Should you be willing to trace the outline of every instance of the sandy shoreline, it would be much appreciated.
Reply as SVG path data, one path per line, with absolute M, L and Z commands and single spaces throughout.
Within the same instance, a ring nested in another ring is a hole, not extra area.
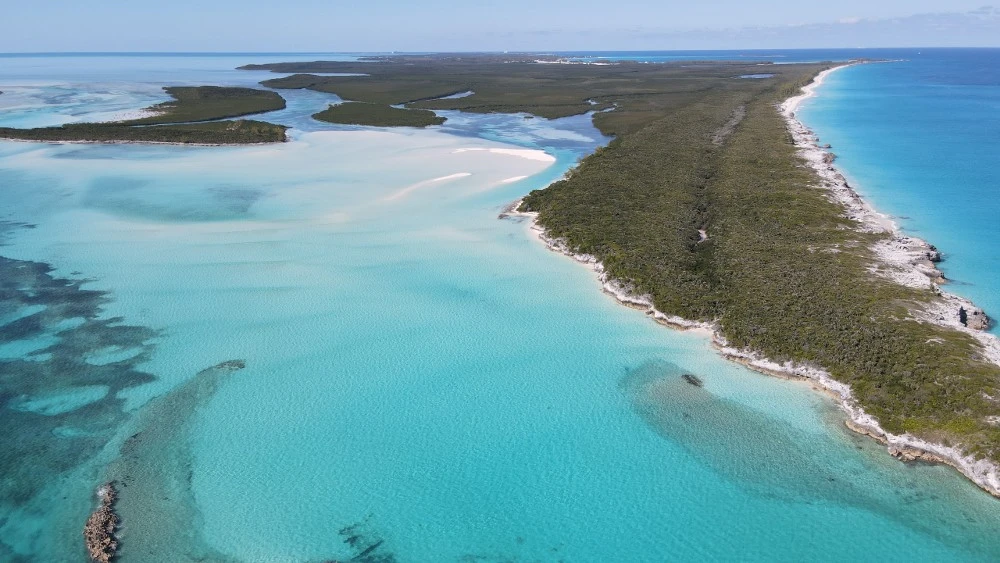
M 796 96 L 789 98 L 779 107 L 802 158 L 815 170 L 820 181 L 818 186 L 828 191 L 832 199 L 844 206 L 846 215 L 858 222 L 858 228 L 866 232 L 890 234 L 889 239 L 872 247 L 878 262 L 871 266 L 871 273 L 886 277 L 906 286 L 932 289 L 937 295 L 924 309 L 912 313 L 921 321 L 933 323 L 970 334 L 982 344 L 985 359 L 1000 365 L 1000 339 L 993 335 L 964 325 L 960 320 L 959 309 L 964 308 L 969 315 L 968 325 L 982 322 L 982 329 L 989 325 L 987 317 L 967 299 L 941 291 L 938 285 L 945 279 L 934 263 L 941 258 L 935 247 L 920 239 L 903 234 L 891 218 L 878 212 L 859 195 L 833 165 L 834 155 L 820 145 L 813 132 L 795 118 L 795 112 L 804 100 L 816 95 L 816 90 L 831 73 L 851 65 L 845 64 L 822 72 Z M 950 465 L 984 490 L 1000 499 L 1000 467 L 986 460 L 976 460 L 955 448 L 928 442 L 908 434 L 898 435 L 887 432 L 854 399 L 849 386 L 833 379 L 828 372 L 813 366 L 774 362 L 754 351 L 731 347 L 714 323 L 698 322 L 662 313 L 655 308 L 649 296 L 636 294 L 633 289 L 609 278 L 600 262 L 593 256 L 573 252 L 565 241 L 548 236 L 544 228 L 537 223 L 537 214 L 517 211 L 519 200 L 507 208 L 501 216 L 522 216 L 530 219 L 529 232 L 552 250 L 571 257 L 593 269 L 606 292 L 624 305 L 641 310 L 658 323 L 680 330 L 695 330 L 708 336 L 721 355 L 756 371 L 779 377 L 808 380 L 814 383 L 813 387 L 833 397 L 847 417 L 845 424 L 852 430 L 883 443 L 891 455 L 905 461 L 920 460 Z
M 111 114 L 101 121 L 101 123 L 112 123 L 136 120 L 159 116 L 165 112 L 146 108 L 133 110 L 124 110 Z

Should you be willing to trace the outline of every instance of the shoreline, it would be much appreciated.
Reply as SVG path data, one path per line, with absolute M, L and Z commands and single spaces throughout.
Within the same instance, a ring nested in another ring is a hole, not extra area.
M 161 110 L 155 110 L 148 108 L 129 110 L 123 110 L 110 115 L 106 120 L 98 122 L 88 122 L 84 121 L 83 123 L 112 123 L 144 119 L 163 115 L 165 112 Z
M 0 142 L 12 142 L 42 144 L 51 145 L 74 144 L 94 144 L 117 145 L 154 145 L 177 146 L 212 147 L 253 146 L 271 145 L 288 142 L 289 140 L 287 133 L 285 139 L 281 141 L 276 141 L 249 143 L 194 143 L 155 141 L 115 140 L 37 140 L 0 137 Z
M 947 280 L 936 266 L 941 258 L 937 248 L 922 239 L 905 234 L 889 216 L 878 211 L 857 192 L 834 165 L 835 156 L 827 146 L 821 146 L 813 131 L 796 118 L 795 112 L 804 101 L 814 96 L 826 77 L 836 71 L 858 63 L 847 63 L 821 72 L 799 94 L 788 99 L 778 107 L 793 138 L 799 154 L 816 173 L 819 180 L 817 187 L 826 190 L 833 201 L 843 205 L 846 216 L 856 221 L 863 232 L 888 234 L 887 239 L 871 246 L 877 261 L 870 266 L 870 272 L 905 286 L 930 290 L 936 295 L 919 309 L 911 309 L 911 313 L 917 320 L 960 331 L 973 337 L 980 343 L 985 360 L 1000 366 L 1000 339 L 985 331 L 991 322 L 984 312 L 967 299 L 941 290 L 939 285 Z M 807 375 L 840 395 L 841 408 L 848 414 L 847 426 L 854 431 L 868 436 L 886 445 L 889 453 L 903 460 L 921 459 L 950 465 L 981 488 L 1000 499 L 1000 467 L 987 460 L 976 460 L 956 448 L 929 442 L 908 434 L 896 435 L 886 431 L 853 400 L 849 386 L 835 381 L 825 371 L 813 370 L 819 373 Z
M 982 331 L 989 327 L 989 318 L 969 300 L 940 290 L 939 284 L 946 280 L 934 264 L 941 259 L 936 248 L 921 239 L 903 234 L 890 217 L 877 211 L 854 190 L 833 164 L 835 157 L 826 147 L 821 147 L 814 133 L 794 116 L 803 101 L 816 95 L 816 91 L 830 73 L 857 63 L 847 63 L 820 72 L 798 95 L 788 98 L 778 107 L 801 157 L 815 171 L 819 181 L 815 186 L 827 191 L 832 200 L 843 205 L 846 216 L 855 220 L 863 232 L 886 233 L 891 237 L 872 246 L 877 262 L 871 265 L 871 272 L 907 286 L 933 290 L 937 297 L 927 302 L 921 311 L 910 311 L 918 320 L 965 332 L 981 343 L 986 361 L 1000 365 L 1000 338 Z M 889 454 L 903 461 L 918 460 L 949 465 L 986 492 L 1000 499 L 1000 467 L 987 460 L 977 460 L 955 448 L 926 441 L 908 434 L 897 435 L 885 431 L 874 417 L 865 412 L 854 398 L 849 385 L 837 381 L 826 371 L 813 366 L 779 363 L 750 350 L 731 348 L 716 323 L 695 321 L 665 314 L 654 307 L 651 297 L 635 293 L 632 288 L 609 278 L 597 257 L 574 252 L 564 240 L 551 237 L 537 221 L 537 213 L 519 211 L 520 199 L 503 210 L 499 217 L 524 217 L 529 219 L 528 232 L 552 251 L 568 256 L 592 269 L 601 283 L 603 292 L 615 298 L 620 304 L 643 311 L 657 323 L 679 330 L 692 330 L 707 336 L 718 353 L 724 358 L 766 375 L 813 382 L 813 388 L 831 396 L 846 416 L 845 424 L 850 430 L 869 437 L 885 445 Z M 960 308 L 968 313 L 967 323 L 961 322 Z M 980 323 L 975 329 L 967 324 Z

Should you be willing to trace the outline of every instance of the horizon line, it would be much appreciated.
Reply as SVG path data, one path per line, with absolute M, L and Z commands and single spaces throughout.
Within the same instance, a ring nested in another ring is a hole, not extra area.
M 778 48 L 772 47 L 758 48 L 752 47 L 716 49 L 575 49 L 568 50 L 554 49 L 470 50 L 356 51 L 346 51 L 336 50 L 330 51 L 316 50 L 294 51 L 165 51 L 148 50 L 128 51 L 18 51 L 0 52 L 0 56 L 64 55 L 291 55 L 326 54 L 357 55 L 416 55 L 439 54 L 551 54 L 574 53 L 674 53 L 697 52 L 784 51 L 874 50 L 893 50 L 916 49 L 943 50 L 962 50 L 969 49 L 992 50 L 1000 49 L 1000 45 L 994 46 L 925 46 L 859 47 L 800 47 Z

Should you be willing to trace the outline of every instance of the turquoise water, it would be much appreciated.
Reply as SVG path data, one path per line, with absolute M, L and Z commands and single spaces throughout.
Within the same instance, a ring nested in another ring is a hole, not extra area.
M 953 282 L 947 289 L 971 299 L 993 316 L 1000 318 L 1000 255 L 995 251 L 1000 240 L 1000 133 L 1000 49 L 942 49 L 901 51 L 893 53 L 898 62 L 850 67 L 831 74 L 817 97 L 807 101 L 799 113 L 802 118 L 838 156 L 837 164 L 878 210 L 892 215 L 903 229 L 938 246 L 946 258 L 940 268 Z
M 106 478 L 120 480 L 123 560 L 358 561 L 581 561 L 906 559 L 987 560 L 1000 557 L 995 531 L 1000 504 L 947 468 L 896 462 L 878 446 L 847 431 L 830 401 L 804 384 L 765 377 L 718 358 L 703 335 L 668 330 L 603 295 L 592 271 L 539 245 L 524 222 L 497 219 L 505 204 L 555 179 L 604 140 L 583 117 L 557 121 L 450 113 L 447 125 L 425 131 L 335 128 L 307 118 L 336 97 L 292 91 L 287 109 L 268 117 L 294 126 L 293 141 L 276 147 L 210 148 L 0 143 L 2 319 L 3 480 L 0 501 L 0 560 L 82 560 L 79 529 L 93 505 L 92 492 Z M 160 82 L 249 84 L 261 78 L 228 70 L 257 57 L 150 57 L 45 60 L 40 70 L 14 65 L 0 72 L 0 90 L 27 89 L 15 107 L 0 105 L 0 123 L 75 119 L 142 106 Z M 100 90 L 115 94 L 92 104 L 83 95 Z M 698 374 L 704 388 L 685 383 L 682 373 Z M 101 82 L 86 82 L 88 64 Z

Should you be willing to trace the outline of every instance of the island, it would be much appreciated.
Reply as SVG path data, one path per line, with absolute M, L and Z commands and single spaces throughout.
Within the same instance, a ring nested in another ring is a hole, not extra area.
M 172 100 L 146 108 L 139 113 L 143 116 L 130 120 L 105 123 L 73 123 L 60 126 L 28 129 L 0 127 L 0 139 L 52 142 L 124 142 L 229 145 L 285 142 L 287 127 L 261 121 L 231 118 L 263 113 L 283 109 L 286 101 L 274 91 L 249 88 L 209 86 L 190 87 L 165 87 L 165 92 L 172 96 Z
M 942 290 L 943 277 L 934 264 L 941 257 L 933 246 L 899 233 L 870 209 L 833 166 L 833 157 L 798 120 L 788 102 L 814 81 L 840 65 L 694 61 L 658 64 L 626 62 L 593 64 L 535 56 L 416 55 L 345 62 L 327 61 L 283 63 L 242 67 L 291 74 L 262 82 L 270 88 L 303 88 L 332 93 L 353 102 L 418 110 L 521 113 L 549 119 L 591 113 L 594 125 L 614 140 L 584 159 L 561 180 L 527 195 L 513 210 L 531 216 L 548 245 L 596 268 L 608 292 L 667 325 L 709 329 L 720 352 L 757 370 L 779 375 L 810 378 L 837 396 L 853 429 L 888 443 L 897 457 L 948 462 L 989 492 L 1000 495 L 997 465 L 1000 459 L 1000 341 L 986 332 L 988 317 L 974 305 Z M 354 124 L 393 125 L 383 111 L 354 111 Z M 350 73 L 356 76 L 330 76 L 317 73 Z
M 425 127 L 445 123 L 445 118 L 436 115 L 433 111 L 418 109 L 409 109 L 380 104 L 361 102 L 347 102 L 340 104 L 332 105 L 327 109 L 311 116 L 317 120 L 330 123 L 387 127 Z

